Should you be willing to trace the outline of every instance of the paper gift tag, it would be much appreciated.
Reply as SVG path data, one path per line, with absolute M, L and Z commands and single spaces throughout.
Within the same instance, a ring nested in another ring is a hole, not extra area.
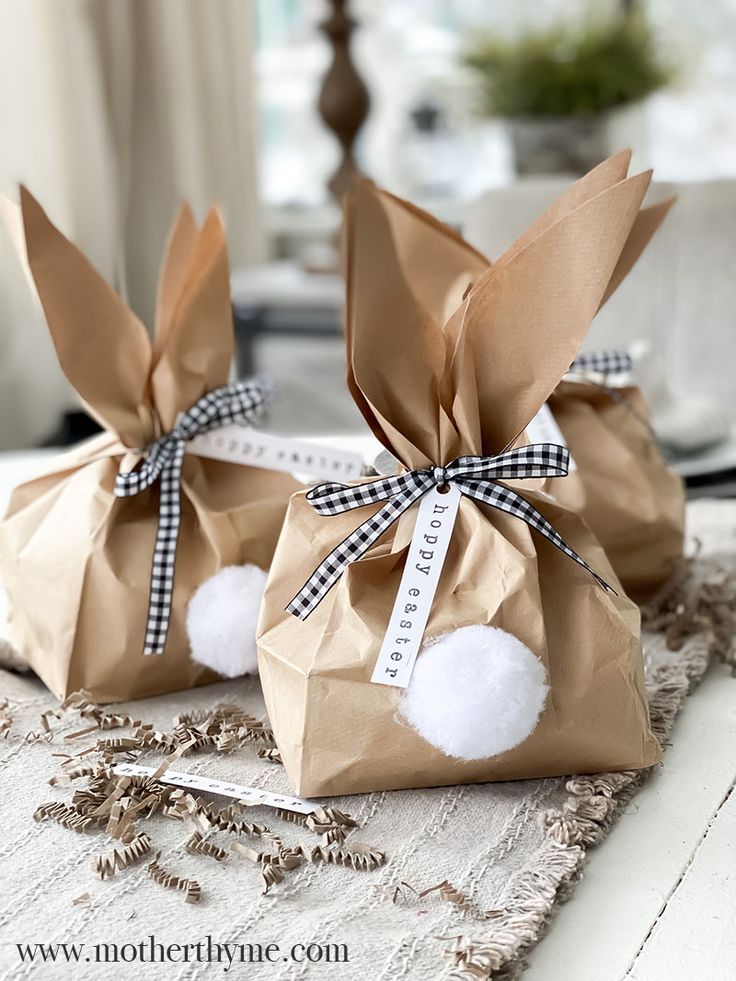
M 462 494 L 456 486 L 449 484 L 444 492 L 434 486 L 421 500 L 405 566 L 388 626 L 370 682 L 401 688 L 407 688 L 421 644 L 454 526 Z
M 209 778 L 198 774 L 184 773 L 167 769 L 162 775 L 156 778 L 161 783 L 172 785 L 186 789 L 216 794 L 232 798 L 249 806 L 261 804 L 269 807 L 288 810 L 303 814 L 310 814 L 317 810 L 319 805 L 311 801 L 286 795 L 273 794 L 263 790 Z M 152 777 L 155 773 L 157 768 L 130 763 L 122 763 L 112 767 L 115 775 Z
M 192 438 L 187 445 L 187 452 L 203 457 L 250 466 L 292 473 L 304 474 L 319 480 L 341 481 L 360 478 L 363 471 L 363 457 L 357 453 L 295 440 L 263 432 L 243 425 L 230 424 Z

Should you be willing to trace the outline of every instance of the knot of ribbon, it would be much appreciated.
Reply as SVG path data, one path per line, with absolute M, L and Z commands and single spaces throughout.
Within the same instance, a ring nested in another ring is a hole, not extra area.
M 267 402 L 267 393 L 262 384 L 254 380 L 232 382 L 213 390 L 198 400 L 189 410 L 182 414 L 171 431 L 158 438 L 148 449 L 144 458 L 135 470 L 117 475 L 114 492 L 116 497 L 132 497 L 160 481 L 159 519 L 154 549 L 143 654 L 160 654 L 164 652 L 169 628 L 173 592 L 177 545 L 181 518 L 180 495 L 181 474 L 187 442 L 196 436 L 231 423 L 253 423 L 259 418 Z
M 355 485 L 324 483 L 310 490 L 305 497 L 319 515 L 336 515 L 371 504 L 385 502 L 379 510 L 360 525 L 323 560 L 285 609 L 303 621 L 310 615 L 341 576 L 347 565 L 362 557 L 398 518 L 433 487 L 451 483 L 464 495 L 521 519 L 590 573 L 607 590 L 614 591 L 564 540 L 545 517 L 531 503 L 497 480 L 564 476 L 568 473 L 569 453 L 565 447 L 549 443 L 538 443 L 510 450 L 497 456 L 461 456 L 443 467 L 429 467 Z

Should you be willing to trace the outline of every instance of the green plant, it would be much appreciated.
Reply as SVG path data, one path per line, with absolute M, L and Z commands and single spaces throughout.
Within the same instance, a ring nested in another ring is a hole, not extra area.
M 636 12 L 616 16 L 606 23 L 589 19 L 577 30 L 565 25 L 528 33 L 516 40 L 508 41 L 485 34 L 464 56 L 465 63 L 478 72 L 482 85 L 484 111 L 490 115 L 513 116 L 555 116 L 588 115 L 640 100 L 672 79 L 673 72 L 657 52 L 651 30 L 645 18 Z

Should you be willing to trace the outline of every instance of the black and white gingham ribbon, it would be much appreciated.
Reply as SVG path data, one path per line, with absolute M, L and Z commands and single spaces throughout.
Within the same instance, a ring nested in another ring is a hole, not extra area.
M 578 380 L 598 385 L 607 396 L 624 407 L 646 428 L 656 443 L 657 438 L 648 419 L 640 413 L 630 400 L 618 388 L 609 386 L 607 382 L 610 377 L 631 375 L 633 371 L 633 360 L 627 352 L 619 351 L 604 351 L 582 354 L 573 361 L 565 378 L 572 381 Z
M 256 421 L 266 404 L 267 393 L 260 381 L 236 381 L 218 388 L 205 395 L 181 416 L 172 430 L 155 441 L 137 470 L 117 475 L 114 494 L 118 497 L 134 496 L 160 481 L 159 521 L 154 550 L 144 648 L 143 654 L 163 654 L 168 634 L 172 600 L 177 546 L 181 516 L 180 507 L 180 479 L 187 441 L 198 435 L 231 423 Z
M 607 377 L 613 375 L 630 374 L 634 368 L 631 356 L 625 351 L 604 351 L 580 354 L 571 364 L 569 372 L 575 374 L 596 373 Z
M 540 443 L 514 449 L 493 457 L 465 456 L 457 458 L 446 466 L 416 470 L 353 486 L 335 483 L 322 484 L 309 491 L 306 498 L 320 515 L 335 515 L 370 504 L 386 501 L 381 509 L 359 526 L 324 559 L 286 608 L 288 612 L 303 620 L 309 616 L 340 577 L 347 565 L 361 557 L 402 514 L 434 486 L 454 484 L 463 494 L 521 519 L 594 576 L 608 591 L 612 589 L 564 540 L 540 512 L 513 490 L 496 482 L 497 480 L 563 476 L 568 472 L 569 454 L 566 448 L 555 444 Z

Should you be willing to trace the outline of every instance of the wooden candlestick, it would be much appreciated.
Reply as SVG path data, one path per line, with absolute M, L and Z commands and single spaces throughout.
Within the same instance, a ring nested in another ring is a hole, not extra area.
M 330 0 L 331 11 L 329 17 L 319 25 L 331 44 L 332 60 L 322 84 L 318 104 L 320 114 L 327 127 L 333 132 L 341 148 L 341 161 L 327 184 L 332 194 L 339 201 L 354 180 L 362 174 L 353 157 L 353 146 L 359 131 L 368 115 L 370 104 L 369 92 L 351 60 L 350 43 L 351 35 L 357 25 L 346 11 L 348 0 Z

